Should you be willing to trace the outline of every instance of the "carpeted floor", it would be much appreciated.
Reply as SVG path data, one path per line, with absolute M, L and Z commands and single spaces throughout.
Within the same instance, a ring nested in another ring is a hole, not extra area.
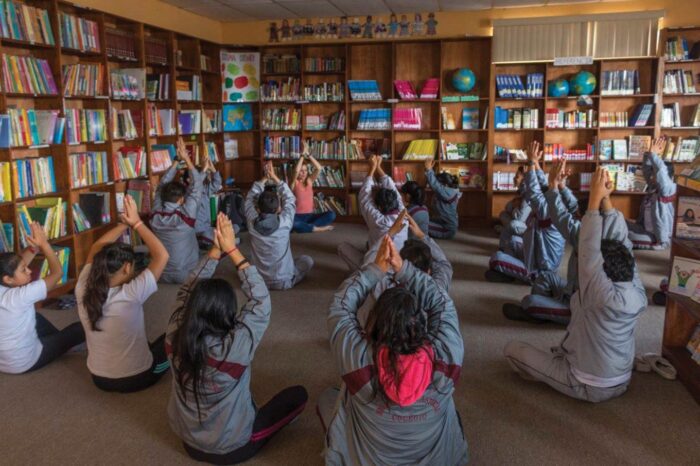
M 501 304 L 507 300 L 519 300 L 528 290 L 526 286 L 493 284 L 483 281 L 483 273 L 498 241 L 489 230 L 468 230 L 449 242 L 441 242 L 455 268 L 452 295 L 458 307 L 466 352 L 461 380 L 455 395 L 469 445 L 472 464 L 575 465 L 581 464 L 700 465 L 700 408 L 679 382 L 670 382 L 652 374 L 635 374 L 628 392 L 619 399 L 596 405 L 568 399 L 543 385 L 525 382 L 512 373 L 502 355 L 502 347 L 511 339 L 522 339 L 546 348 L 559 342 L 564 329 L 550 325 L 534 326 L 506 321 L 501 314 Z M 33 374 L 16 376 L 0 375 L 1 464 L 191 464 L 177 438 L 170 432 L 165 412 L 170 390 L 170 374 L 153 388 L 137 394 L 122 395 L 102 393 L 91 383 L 83 354 L 71 354 Z M 305 384 L 311 401 L 299 420 L 276 436 L 249 465 L 321 465 L 322 430 L 315 413 L 315 402 L 323 388 L 338 384 L 338 374 L 329 353 L 325 320 L 327 303 L 347 272 L 335 253 L 336 244 L 351 237 L 359 247 L 366 236 L 363 226 L 341 225 L 332 233 L 293 237 L 294 252 L 313 255 L 316 265 L 308 278 L 292 291 L 272 293 L 273 317 L 252 366 L 252 391 L 260 403 L 287 385 Z M 163 286 L 146 304 L 147 328 L 151 339 L 163 332 L 172 308 L 176 286 Z M 664 309 L 653 305 L 642 315 L 637 330 L 637 352 L 660 351 Z M 667 270 L 667 253 L 641 252 L 637 256 L 649 297 Z M 46 311 L 46 316 L 61 326 L 77 318 L 75 311 Z

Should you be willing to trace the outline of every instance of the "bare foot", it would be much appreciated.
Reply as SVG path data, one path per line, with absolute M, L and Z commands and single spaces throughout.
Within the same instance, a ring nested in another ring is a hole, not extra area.
M 319 227 L 314 226 L 313 231 L 314 233 L 321 232 L 331 231 L 335 228 L 331 225 L 327 225 L 329 226 Z

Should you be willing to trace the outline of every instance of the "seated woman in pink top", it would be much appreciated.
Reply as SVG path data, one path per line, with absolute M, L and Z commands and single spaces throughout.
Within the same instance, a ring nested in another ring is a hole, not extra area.
M 304 233 L 328 231 L 333 229 L 332 224 L 336 216 L 334 212 L 330 211 L 319 214 L 314 213 L 313 183 L 322 169 L 320 163 L 308 154 L 308 147 L 306 143 L 304 145 L 304 153 L 297 163 L 291 185 L 291 188 L 296 198 L 296 210 L 293 227 L 293 232 Z M 314 166 L 314 172 L 310 176 L 305 161 L 308 159 Z

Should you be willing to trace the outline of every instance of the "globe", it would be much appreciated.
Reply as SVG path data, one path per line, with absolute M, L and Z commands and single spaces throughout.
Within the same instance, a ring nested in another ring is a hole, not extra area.
M 571 78 L 569 82 L 569 86 L 575 95 L 589 95 L 593 93 L 596 87 L 597 82 L 595 76 L 591 73 L 587 71 L 580 71 Z
M 548 97 L 565 97 L 569 95 L 569 91 L 570 89 L 568 81 L 562 78 L 548 81 Z
M 463 93 L 467 93 L 471 91 L 474 87 L 476 83 L 476 78 L 474 72 L 467 68 L 462 68 L 455 71 L 452 76 L 452 85 L 454 88 L 456 90 Z

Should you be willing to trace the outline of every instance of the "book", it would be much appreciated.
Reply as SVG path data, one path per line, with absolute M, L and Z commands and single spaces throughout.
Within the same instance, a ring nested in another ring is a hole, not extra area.
M 643 104 L 637 106 L 631 117 L 629 121 L 629 127 L 643 127 L 648 125 L 651 116 L 654 108 L 654 104 Z
M 440 146 L 440 160 L 486 160 L 487 154 L 487 148 L 486 144 L 479 142 L 459 143 L 447 142 L 443 139 Z
M 313 73 L 316 72 L 343 72 L 345 61 L 343 58 L 333 57 L 306 57 L 304 60 L 304 71 Z M 267 71 L 267 67 L 264 67 L 266 73 L 290 72 L 292 70 L 276 71 Z M 270 69 L 275 70 L 274 65 L 272 65 Z M 294 58 L 298 60 L 298 57 L 292 56 Z M 264 63 L 265 57 L 264 56 L 263 61 Z M 298 72 L 296 70 L 291 72 Z
M 165 65 L 169 64 L 168 57 L 168 45 L 166 41 L 152 36 L 146 36 L 144 39 L 146 61 L 148 64 Z
M 143 120 L 141 110 L 133 109 L 126 109 L 118 110 L 114 107 L 111 108 L 112 116 L 111 120 L 112 128 L 112 139 L 117 140 L 121 139 L 128 140 L 139 138 L 143 133 Z
M 68 48 L 86 52 L 98 52 L 101 50 L 100 45 L 100 35 L 97 22 L 78 17 L 61 12 L 59 16 L 59 21 L 61 41 L 61 47 Z
M 119 29 L 116 27 L 107 26 L 104 28 L 105 40 L 105 50 L 109 58 L 116 59 L 122 61 L 138 61 L 136 38 L 133 32 Z
M 700 296 L 700 290 L 697 289 L 700 284 L 700 261 L 680 256 L 674 256 L 669 279 L 669 291 L 674 293 L 693 298 Z
M 327 196 L 322 193 L 318 193 L 314 195 L 314 213 L 323 213 L 329 211 L 333 211 L 339 216 L 344 216 L 348 214 L 346 203 L 337 197 L 335 196 Z
M 323 140 L 307 139 L 310 155 L 319 160 L 347 160 L 350 156 L 350 145 L 344 135 L 343 136 L 329 140 Z
M 146 165 L 147 163 L 147 155 L 144 147 L 140 146 L 129 147 L 123 146 L 118 149 L 113 156 L 113 170 L 115 181 L 129 179 L 147 175 Z
M 20 198 L 31 197 L 55 192 L 57 189 L 55 178 L 54 163 L 52 155 L 44 157 L 20 159 L 13 161 L 13 172 L 12 174 L 14 190 L 14 198 Z
M 662 111 L 660 126 L 663 128 L 682 127 L 681 116 L 681 111 L 679 102 L 675 102 L 673 103 L 664 105 Z
M 73 218 L 76 231 L 80 232 L 106 224 L 110 223 L 111 219 L 110 210 L 110 202 L 111 194 L 108 192 L 89 192 L 85 193 L 79 193 L 78 202 L 73 203 Z
M 422 87 L 420 93 L 420 99 L 436 99 L 438 98 L 440 82 L 438 78 L 430 78 L 425 81 Z
M 517 75 L 503 74 L 496 75 L 496 85 L 498 97 L 503 98 L 542 98 L 544 95 L 544 74 L 540 73 L 531 73 L 526 75 L 526 83 L 524 84 L 521 76 Z
M 269 107 L 262 110 L 261 127 L 263 130 L 284 131 L 295 131 L 301 129 L 301 109 L 294 107 L 283 107 L 271 108 Z
M 9 108 L 7 111 L 9 119 L 9 146 L 13 147 L 28 146 L 38 146 L 54 144 L 58 144 L 62 142 L 62 137 L 65 124 L 65 118 L 59 116 L 59 110 L 44 110 L 13 108 Z
M 300 157 L 302 148 L 301 147 L 301 138 L 298 136 L 265 136 L 263 143 L 263 155 L 265 159 L 286 158 L 292 158 L 296 159 Z
M 176 97 L 178 101 L 202 101 L 202 83 L 199 75 L 178 75 L 175 82 Z
M 413 108 L 399 107 L 394 108 L 392 117 L 393 121 L 393 128 L 399 130 L 420 130 L 422 126 L 422 109 L 418 107 Z
M 5 223 L 0 220 L 0 252 L 14 252 L 14 226 L 10 223 Z
M 434 159 L 437 151 L 438 144 L 438 140 L 434 139 L 417 139 L 410 142 L 401 160 L 423 160 Z
M 13 199 L 12 192 L 11 178 L 12 178 L 11 170 L 11 166 L 10 162 L 0 162 L 0 201 L 2 203 L 11 201 Z
M 107 159 L 107 152 L 82 152 L 74 153 L 69 155 L 69 162 L 71 178 L 71 188 L 77 188 L 84 187 L 109 181 L 109 167 Z
M 110 70 L 110 83 L 112 98 L 118 100 L 141 100 L 145 98 L 146 94 L 146 74 L 144 69 L 136 68 L 131 69 L 127 68 L 121 68 Z
M 62 274 L 61 279 L 56 283 L 59 285 L 66 283 L 68 280 L 68 275 L 70 255 L 70 248 L 67 247 L 51 246 L 55 253 L 62 268 Z M 33 280 L 44 279 L 49 275 L 50 271 L 48 260 L 37 255 L 30 265 Z
M 92 64 L 78 63 L 63 66 L 63 71 L 62 78 L 64 86 L 64 96 L 69 97 L 77 96 L 78 97 L 105 97 L 104 82 L 104 68 L 102 64 Z
M 305 85 L 303 89 L 303 95 L 302 93 L 303 100 L 313 102 L 343 102 L 345 94 L 343 83 L 339 82 L 330 83 L 330 82 L 311 85 Z
M 641 93 L 639 75 L 638 70 L 610 70 L 602 72 L 600 88 L 601 95 L 632 95 Z
M 418 98 L 418 94 L 410 81 L 406 80 L 394 80 L 394 86 L 401 99 L 408 99 L 410 100 Z
M 149 127 L 149 136 L 162 136 L 175 135 L 176 133 L 175 118 L 175 110 L 167 108 L 158 108 L 153 104 L 149 104 L 148 111 Z
M 129 194 L 134 200 L 138 209 L 140 214 L 144 215 L 150 213 L 151 209 L 151 199 L 152 199 L 150 182 L 148 180 L 135 179 L 133 180 L 128 180 L 126 194 Z
M 642 161 L 645 152 L 650 151 L 652 140 L 651 136 L 643 135 L 629 135 L 629 142 L 628 159 L 631 161 Z
M 209 158 L 210 161 L 215 164 L 220 161 L 219 157 L 218 150 L 216 143 L 212 141 L 206 141 L 204 145 L 204 153 L 205 157 Z M 200 164 L 201 166 L 201 161 Z
M 42 8 L 37 7 L 11 0 L 2 0 L 0 3 L 0 30 L 2 38 L 7 38 L 19 41 L 25 41 L 34 44 L 54 45 L 55 42 L 51 19 L 47 10 Z
M 151 146 L 150 159 L 152 173 L 157 173 L 165 171 L 171 167 L 176 157 L 176 147 L 172 144 L 156 144 Z
M 361 109 L 359 115 L 358 121 L 356 129 L 359 130 L 391 130 L 391 116 L 392 112 L 391 108 L 371 108 L 369 109 Z
M 597 115 L 597 111 L 590 109 L 584 111 L 578 110 L 566 111 L 556 108 L 547 108 L 545 111 L 545 128 L 565 129 L 594 128 L 598 126 Z
M 98 143 L 107 141 L 107 124 L 105 110 L 99 109 L 90 109 L 68 108 L 64 110 L 66 117 L 66 137 L 68 144 L 72 145 L 89 142 Z
M 496 129 L 534 129 L 539 127 L 539 110 L 536 108 L 503 108 L 497 105 L 494 111 L 494 124 Z
M 31 234 L 30 224 L 34 221 L 38 222 L 44 229 L 49 239 L 55 239 L 63 237 L 67 235 L 66 218 L 66 213 L 67 205 L 63 199 L 59 197 L 48 197 L 37 199 L 31 202 L 18 205 L 17 208 L 18 228 L 20 235 L 20 243 L 22 248 L 27 247 L 26 237 Z
M 345 166 L 332 167 L 328 165 L 324 165 L 320 170 L 316 179 L 313 184 L 314 187 L 335 188 L 341 189 L 345 187 Z M 310 172 L 308 173 L 313 173 L 313 165 L 308 164 Z
M 150 101 L 166 101 L 171 99 L 170 88 L 170 73 L 161 73 L 159 74 L 148 74 L 146 77 L 146 86 L 145 90 L 146 98 Z
M 462 129 L 479 129 L 479 111 L 478 107 L 467 107 L 462 109 Z
M 295 54 L 266 54 L 262 56 L 262 69 L 264 74 L 281 74 L 286 73 L 295 74 L 300 72 L 300 58 Z M 309 59 L 314 63 L 313 59 L 306 58 L 305 63 L 309 63 Z M 324 70 L 320 69 L 316 71 L 332 71 L 330 70 Z
M 8 93 L 46 95 L 54 95 L 58 94 L 58 89 L 54 80 L 51 68 L 47 60 L 37 58 L 30 56 L 19 56 L 3 54 L 3 89 Z
M 198 134 L 201 132 L 201 110 L 180 110 L 178 117 L 178 122 L 179 134 L 183 135 Z
M 382 96 L 378 84 L 376 80 L 349 80 L 347 84 L 350 92 L 351 99 L 355 101 L 382 100 Z
M 222 114 L 220 110 L 212 109 L 206 109 L 203 111 L 202 126 L 202 133 L 209 134 L 217 133 L 221 131 L 222 127 L 222 120 L 221 118 Z
M 693 94 L 697 92 L 695 85 L 692 69 L 673 69 L 664 71 L 664 77 L 663 94 Z
M 348 150 L 348 154 L 347 158 L 350 160 L 364 160 L 374 155 L 379 155 L 384 159 L 391 159 L 391 148 L 392 146 L 390 138 L 352 138 Z
M 300 99 L 300 89 L 301 81 L 299 78 L 289 77 L 284 80 L 279 80 L 271 79 L 261 84 L 260 89 L 260 93 L 261 101 L 266 102 L 295 101 Z
M 676 214 L 676 222 L 675 237 L 681 239 L 700 239 L 700 197 L 692 196 L 678 196 L 678 206 Z
M 224 156 L 226 160 L 231 160 L 240 158 L 239 151 L 238 139 L 228 138 L 224 140 Z
M 224 132 L 231 131 L 245 131 L 252 130 L 254 127 L 252 111 L 250 104 L 224 104 L 222 112 L 223 128 Z
M 684 37 L 677 36 L 667 38 L 665 46 L 665 50 L 664 59 L 671 61 L 678 61 L 685 60 L 689 59 L 689 49 L 687 40 Z

